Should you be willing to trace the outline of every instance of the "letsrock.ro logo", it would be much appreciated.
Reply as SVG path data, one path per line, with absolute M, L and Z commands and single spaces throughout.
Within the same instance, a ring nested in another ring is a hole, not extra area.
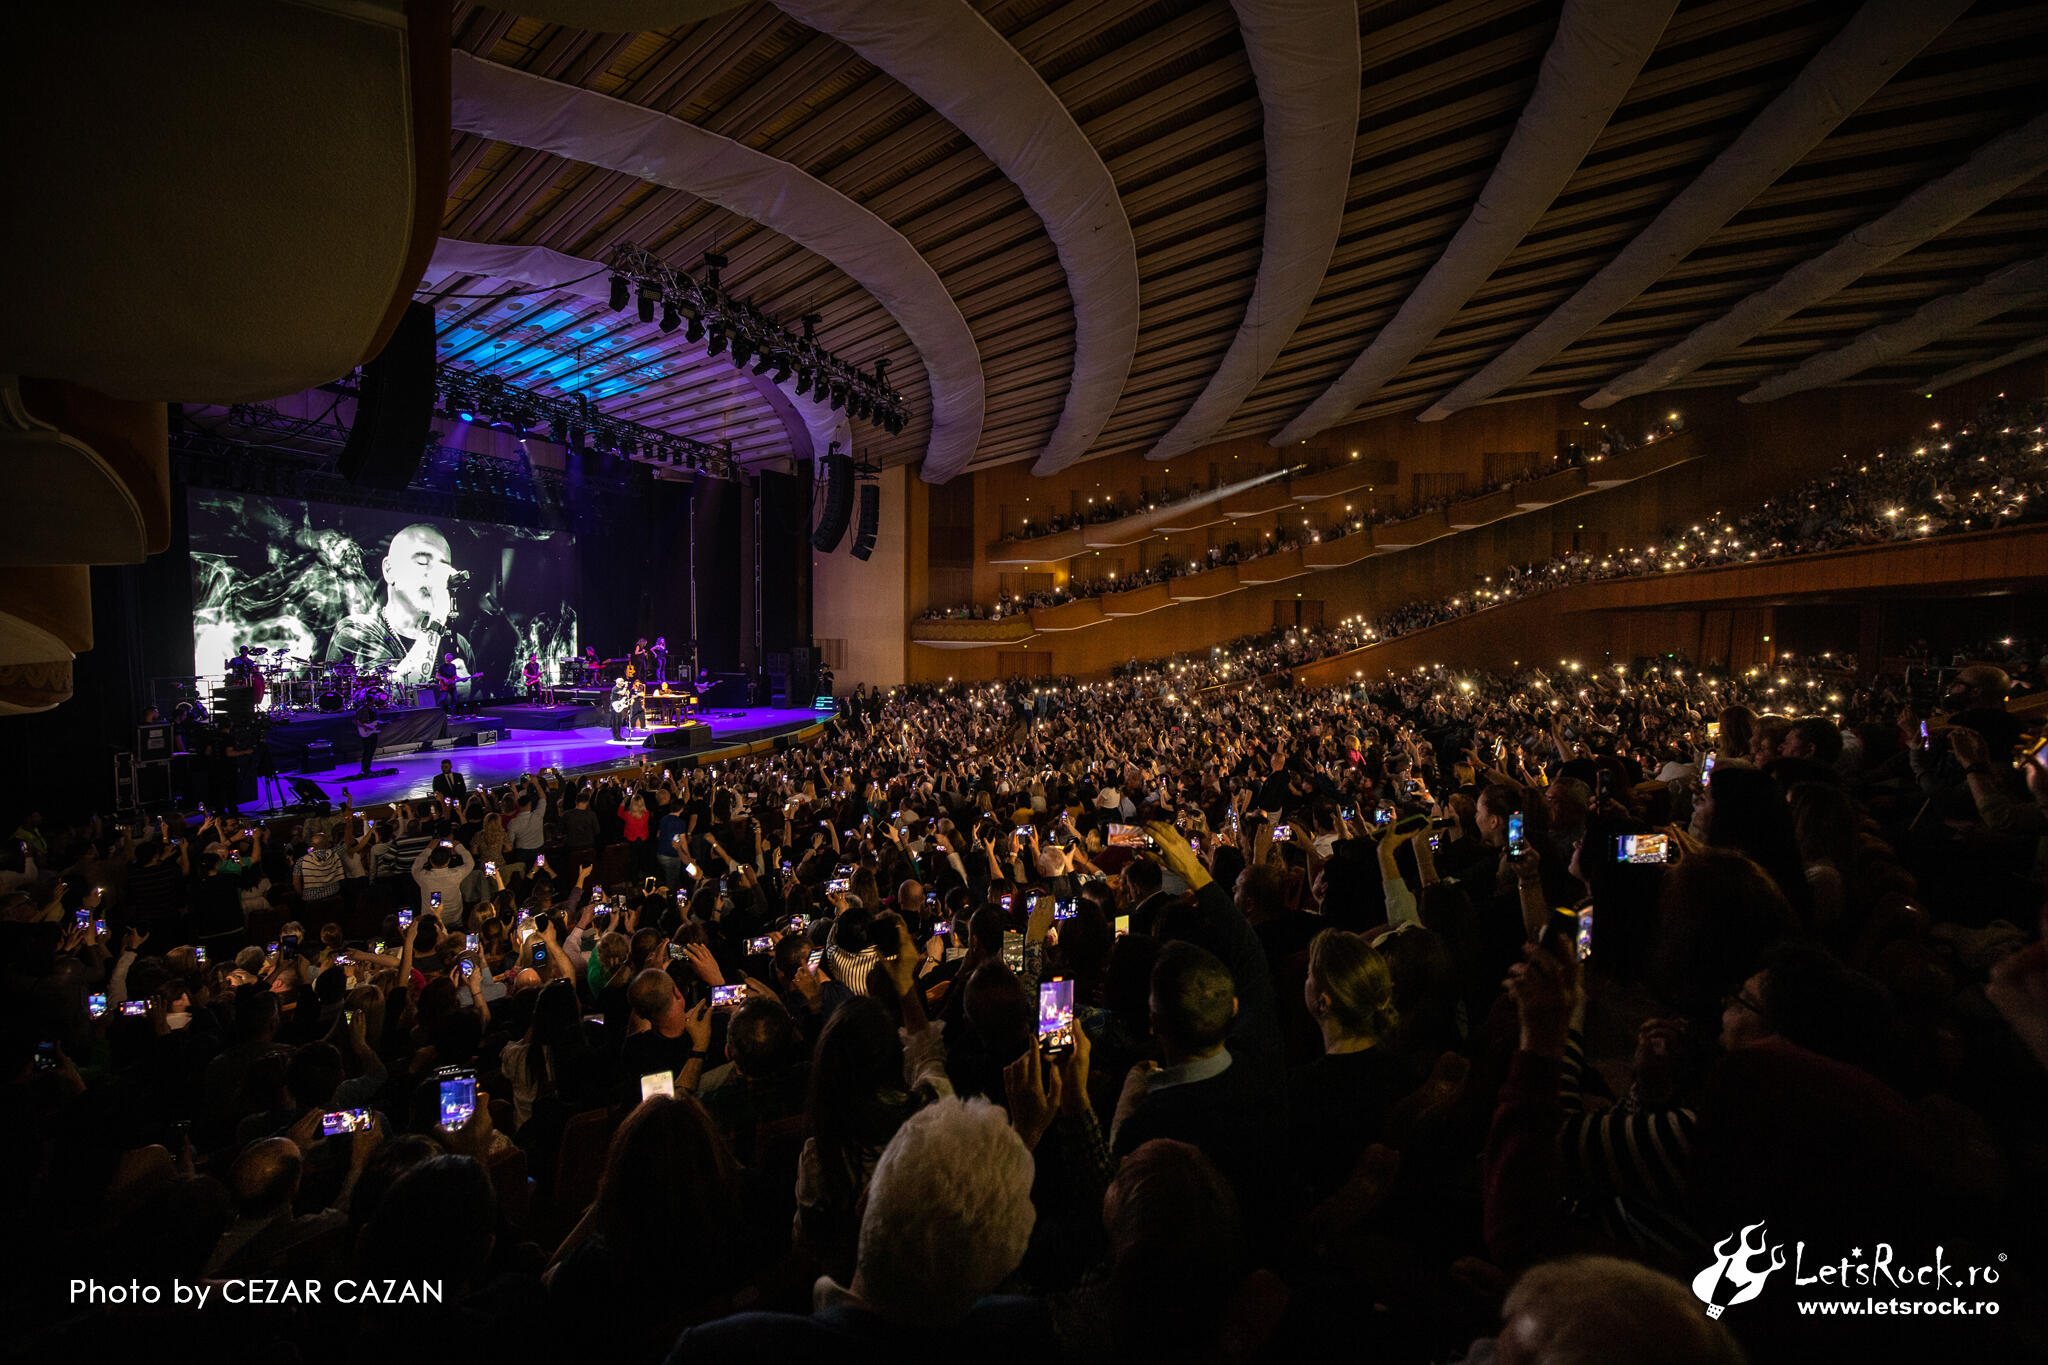
M 1705 1303 L 1708 1318 L 1718 1319 L 1726 1308 L 1755 1299 L 1762 1291 L 1769 1276 L 1786 1265 L 1783 1246 L 1768 1246 L 1763 1234 L 1766 1223 L 1761 1222 L 1742 1228 L 1739 1235 L 1731 1234 L 1714 1247 L 1715 1261 L 1695 1277 L 1692 1283 L 1693 1294 Z M 1758 1268 L 1751 1263 L 1768 1252 L 1771 1263 Z M 1751 1233 L 1757 1234 L 1756 1245 L 1750 1245 Z
M 1944 1248 L 1936 1245 L 1931 1259 L 1923 1263 L 1902 1262 L 1891 1243 L 1875 1243 L 1869 1256 L 1860 1245 L 1834 1260 L 1809 1260 L 1808 1243 L 1797 1241 L 1790 1260 L 1795 1288 L 1818 1288 L 1832 1296 L 1853 1288 L 1905 1291 L 1915 1298 L 1801 1298 L 1796 1306 L 1803 1315 L 1996 1315 L 2000 1306 L 1987 1292 L 2003 1278 L 1998 1264 L 1960 1265 L 1948 1262 Z M 1705 1305 L 1708 1318 L 1718 1319 L 1727 1308 L 1757 1299 L 1771 1276 L 1788 1265 L 1785 1246 L 1769 1242 L 1764 1221 L 1739 1228 L 1714 1246 L 1714 1260 L 1692 1280 L 1692 1291 Z M 1944 1293 L 1953 1296 L 1944 1300 L 1930 1297 Z

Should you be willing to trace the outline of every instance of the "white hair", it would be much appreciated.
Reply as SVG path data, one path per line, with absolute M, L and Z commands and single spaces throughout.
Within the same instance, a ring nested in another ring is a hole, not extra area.
M 858 1292 L 878 1313 L 894 1321 L 928 1326 L 949 1325 L 964 1318 L 975 1302 L 998 1286 L 1021 1262 L 1036 1218 L 1030 1196 L 1034 1173 L 1033 1155 L 1013 1130 L 1003 1110 L 984 1099 L 946 1097 L 926 1107 L 905 1122 L 884 1150 L 872 1178 L 858 1240 Z

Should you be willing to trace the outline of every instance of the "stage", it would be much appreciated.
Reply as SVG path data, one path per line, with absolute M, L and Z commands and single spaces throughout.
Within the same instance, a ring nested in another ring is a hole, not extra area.
M 757 707 L 707 711 L 701 718 L 709 727 L 711 739 L 687 749 L 648 749 L 644 732 L 614 743 L 607 725 L 548 730 L 520 729 L 510 715 L 523 708 L 493 707 L 499 717 L 455 717 L 456 722 L 468 721 L 469 743 L 445 741 L 414 752 L 388 757 L 381 749 L 373 760 L 374 777 L 359 777 L 359 749 L 351 737 L 346 749 L 338 742 L 332 771 L 301 774 L 295 765 L 278 765 L 287 776 L 283 802 L 267 790 L 257 802 L 243 805 L 244 814 L 270 814 L 295 800 L 292 790 L 310 783 L 326 799 L 339 806 L 344 786 L 356 807 L 427 797 L 443 759 L 450 760 L 472 790 L 513 781 L 548 766 L 574 776 L 657 763 L 695 763 L 709 756 L 742 752 L 749 746 L 796 742 L 831 718 L 808 708 Z M 511 728 L 483 731 L 503 738 L 476 743 L 475 721 Z

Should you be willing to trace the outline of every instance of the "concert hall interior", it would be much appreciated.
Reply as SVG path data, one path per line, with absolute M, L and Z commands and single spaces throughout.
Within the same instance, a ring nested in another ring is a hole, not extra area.
M 0 393 L 0 1039 L 10 1066 L 0 1229 L 34 1264 L 0 1299 L 35 1359 L 206 1352 L 333 1365 L 368 1348 L 400 1358 L 871 1361 L 942 1351 L 1007 1362 L 1699 1362 L 2048 1356 L 2048 426 L 2048 0 L 122 0 L 9 9 Z M 261 1283 L 323 1290 L 287 1310 L 172 1295 Z M 439 1305 L 334 1301 L 339 1285 L 433 1283 Z

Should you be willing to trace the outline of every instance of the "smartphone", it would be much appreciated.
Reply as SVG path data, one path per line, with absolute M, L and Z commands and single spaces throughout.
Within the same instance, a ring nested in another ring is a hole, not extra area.
M 54 1042 L 46 1041 L 38 1044 L 35 1056 L 35 1070 L 40 1071 L 56 1070 L 60 1064 L 58 1045 Z
M 1006 912 L 1011 911 L 1014 905 L 1014 895 L 1010 893 L 1006 893 L 999 897 L 1000 908 Z
M 1511 859 L 1519 859 L 1526 854 L 1528 846 L 1524 836 L 1524 819 L 1521 813 L 1517 812 L 1510 815 L 1508 821 L 1508 833 L 1507 856 Z
M 830 879 L 827 884 L 827 893 L 844 893 L 850 889 L 851 877 L 840 876 Z
M 1025 935 L 1022 931 L 1005 930 L 1000 954 L 1004 965 L 1014 972 L 1022 972 L 1025 966 Z
M 1617 863 L 1650 865 L 1668 863 L 1671 859 L 1671 836 L 1663 833 L 1650 834 L 1625 834 L 1616 836 L 1614 857 Z
M 935 936 L 949 936 L 953 930 L 953 926 L 951 920 L 942 920 L 934 923 L 931 928 L 931 933 Z
M 1156 849 L 1156 844 L 1142 828 L 1137 826 L 1112 823 L 1108 826 L 1108 842 L 1110 846 L 1147 849 Z
M 1026 824 L 1013 827 L 1013 833 L 1019 840 L 1029 840 L 1034 832 L 1034 826 Z
M 816 972 L 820 970 L 824 956 L 824 949 L 817 949 L 810 954 L 807 960 L 806 966 L 809 971 Z
M 1923 745 L 1930 743 L 1930 731 L 1928 722 L 1924 719 L 1919 722 L 1919 737 Z
M 101 1018 L 106 1015 L 108 1008 L 108 996 L 104 993 L 95 993 L 88 996 L 88 1008 L 90 1016 L 94 1018 Z
M 278 956 L 284 960 L 294 959 L 298 956 L 299 940 L 297 935 L 280 935 Z
M 409 908 L 401 908 L 398 912 L 398 922 L 401 929 L 411 927 L 414 920 L 414 912 Z
M 369 1130 L 372 1124 L 371 1110 L 359 1108 L 350 1110 L 324 1113 L 322 1119 L 322 1134 L 327 1138 Z
M 1590 904 L 1577 912 L 1576 950 L 1579 960 L 1583 962 L 1590 958 L 1592 950 L 1594 908 Z
M 713 1009 L 720 1010 L 736 1008 L 743 1003 L 746 987 L 742 984 L 712 986 L 710 1003 Z
M 1396 817 L 1396 808 L 1391 802 L 1384 802 L 1375 810 L 1373 823 L 1378 826 L 1384 826 L 1392 822 Z
M 1339 813 L 1341 819 L 1348 822 L 1356 820 L 1357 817 L 1355 808 L 1351 807 L 1342 807 Z
M 102 918 L 94 919 L 94 931 L 97 936 L 105 937 L 107 932 L 106 921 Z M 199 960 L 204 961 L 203 957 Z
M 1283 842 L 1292 839 L 1292 828 L 1290 823 L 1277 823 L 1272 826 L 1270 837 L 1273 842 Z
M 1071 1051 L 1074 1043 L 1073 981 L 1056 978 L 1039 984 L 1038 1042 L 1049 1056 L 1060 1057 Z
M 122 1016 L 131 1017 L 145 1017 L 149 1012 L 150 1006 L 147 1000 L 126 1000 L 120 1003 L 119 1011 Z
M 474 1115 L 477 1105 L 477 1081 L 475 1072 L 463 1069 L 452 1069 L 441 1074 L 439 1085 L 439 1126 L 445 1131 L 454 1131 L 463 1127 Z
M 483 871 L 486 876 L 492 876 L 496 874 L 497 866 L 494 861 L 486 861 L 483 866 Z
M 530 957 L 533 965 L 537 968 L 545 964 L 548 956 L 545 942 L 536 942 L 530 950 Z
M 207 948 L 203 945 L 194 945 L 195 962 L 199 965 L 204 966 L 207 962 Z
M 685 958 L 686 954 L 681 945 L 672 942 L 667 945 L 667 955 L 671 961 L 678 961 Z
M 2023 748 L 2015 763 L 2016 768 L 2023 769 L 2030 760 L 2048 770 L 2048 732 L 2039 737 Z
M 1717 754 L 1711 751 L 1705 755 L 1700 776 L 1703 783 L 1710 777 L 1715 765 Z
M 430 892 L 429 905 L 430 908 L 438 911 L 442 903 L 442 894 L 438 891 Z
M 1055 899 L 1053 917 L 1055 921 L 1068 920 L 1075 918 L 1077 914 L 1077 899 L 1070 897 Z
M 1127 914 L 1114 917 L 1113 925 L 1115 935 L 1121 937 L 1130 933 L 1131 917 Z
M 546 858 L 544 854 L 540 853 L 536 853 L 534 859 L 534 868 L 539 869 L 545 867 L 546 863 Z
M 643 1102 L 656 1096 L 675 1097 L 674 1073 L 665 1071 L 643 1075 L 640 1079 L 640 1093 Z

